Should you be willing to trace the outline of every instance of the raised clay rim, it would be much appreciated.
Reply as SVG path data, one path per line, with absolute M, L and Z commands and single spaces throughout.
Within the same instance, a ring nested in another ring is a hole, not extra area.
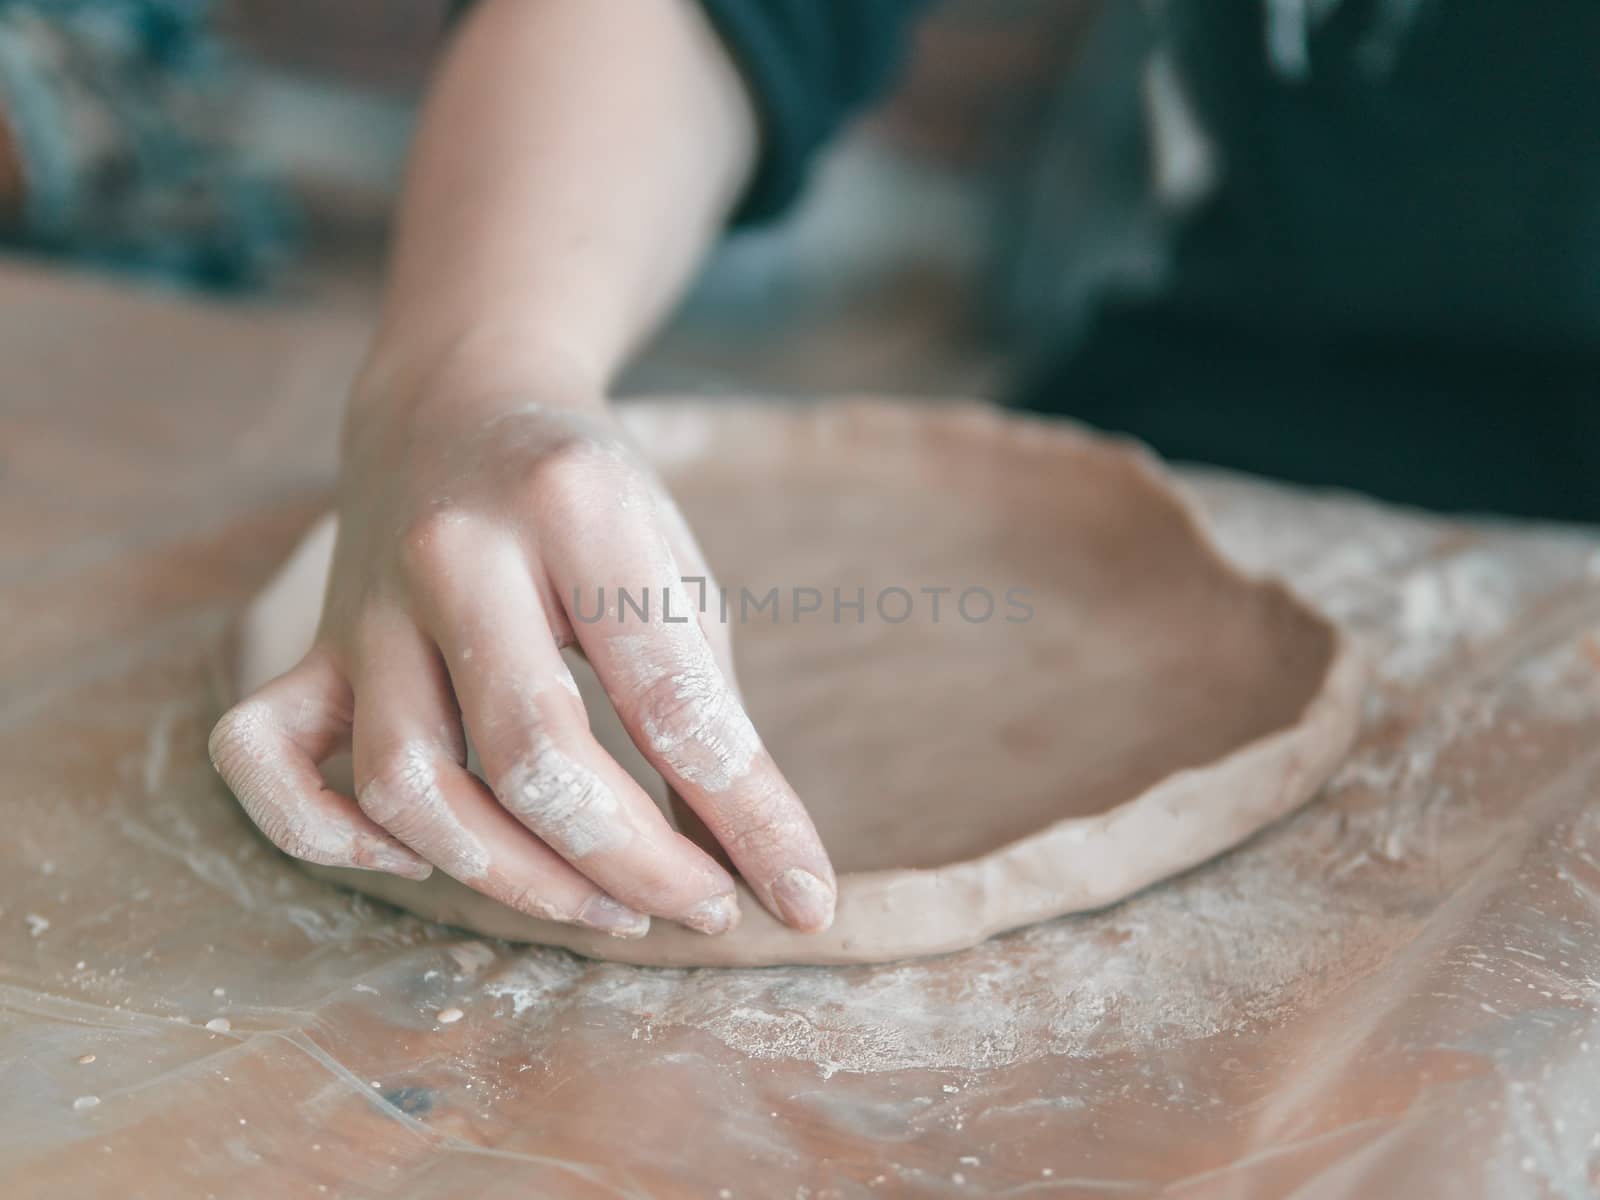
M 981 441 L 1021 453 L 1093 454 L 1117 462 L 1180 517 L 1187 530 L 1241 589 L 1267 589 L 1330 634 L 1330 653 L 1321 683 L 1293 724 L 1247 743 L 1208 765 L 1178 771 L 1138 795 L 1095 816 L 1066 818 L 976 858 L 934 868 L 877 870 L 840 875 L 837 917 L 831 929 L 815 936 L 793 932 L 770 916 L 741 882 L 742 924 L 729 934 L 710 938 L 662 920 L 640 941 L 621 940 L 570 925 L 546 922 L 489 903 L 439 872 L 421 884 L 378 873 L 312 867 L 313 872 L 447 923 L 460 922 L 493 937 L 560 946 L 591 957 L 649 965 L 726 965 L 827 964 L 914 958 L 961 950 L 999 933 L 1063 915 L 1104 907 L 1226 851 L 1307 801 L 1347 753 L 1357 731 L 1366 665 L 1342 632 L 1280 582 L 1248 575 L 1231 564 L 1152 455 L 1137 444 L 1088 435 L 1070 424 L 1012 415 L 984 405 L 838 400 L 786 404 L 653 400 L 623 406 L 624 422 L 658 466 L 680 466 L 733 437 L 748 451 L 756 425 L 787 424 L 789 433 L 867 441 L 890 438 L 898 448 L 915 439 Z M 460 901 L 474 904 L 468 921 Z

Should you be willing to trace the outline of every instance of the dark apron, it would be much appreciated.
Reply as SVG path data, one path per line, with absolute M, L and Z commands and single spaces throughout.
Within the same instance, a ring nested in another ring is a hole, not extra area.
M 1313 484 L 1332 484 L 1432 507 L 1600 521 L 1600 0 L 1346 0 L 1308 26 L 1296 71 L 1269 51 L 1268 0 L 1174 0 L 1158 6 L 1157 30 L 1221 166 L 1221 184 L 1172 231 L 1169 269 L 1159 290 L 1106 288 L 1083 318 L 1081 334 L 1029 372 L 1019 402 L 1139 436 L 1165 454 Z

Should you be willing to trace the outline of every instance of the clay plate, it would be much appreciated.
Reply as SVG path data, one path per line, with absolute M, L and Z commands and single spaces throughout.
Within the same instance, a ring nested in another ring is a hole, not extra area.
M 875 962 L 947 952 L 1029 923 L 1104 905 L 1225 851 L 1308 800 L 1343 756 L 1354 735 L 1365 672 L 1337 630 L 1277 582 L 1248 578 L 1227 565 L 1153 457 L 1134 446 L 977 406 L 840 403 L 804 405 L 661 402 L 628 405 L 625 422 L 682 506 L 729 595 L 740 676 L 756 726 L 812 813 L 841 877 L 837 920 L 824 935 L 791 933 L 742 891 L 743 924 L 714 939 L 659 920 L 645 939 L 630 942 L 525 916 L 487 900 L 438 872 L 421 884 L 371 872 L 317 871 L 429 917 L 504 938 L 561 945 L 591 956 L 657 965 Z M 246 686 L 292 666 L 313 632 L 330 541 L 325 530 L 309 539 L 245 620 Z M 662 785 L 629 745 L 591 678 L 582 680 L 598 734 L 660 801 Z M 739 611 L 740 588 L 757 598 L 779 589 L 779 616 Z M 821 610 L 794 619 L 794 588 L 821 593 Z M 944 588 L 936 621 L 928 588 Z M 849 604 L 862 590 L 864 619 Z

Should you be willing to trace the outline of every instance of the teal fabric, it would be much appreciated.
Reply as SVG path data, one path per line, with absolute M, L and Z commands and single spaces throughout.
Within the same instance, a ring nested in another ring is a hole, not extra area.
M 0 245 L 88 265 L 131 271 L 179 283 L 231 289 L 258 285 L 293 246 L 294 219 L 286 191 L 251 165 L 248 149 L 233 142 L 236 90 L 234 64 L 212 35 L 209 0 L 0 0 L 0 107 L 18 149 L 25 186 L 25 207 L 18 225 L 0 230 Z
M 1082 335 L 1038 357 L 1019 402 L 1139 436 L 1167 454 L 1311 483 L 1337 485 L 1437 508 L 1600 521 L 1600 5 L 1590 0 L 1412 0 L 1347 0 L 1302 23 L 1297 55 L 1275 46 L 1260 0 L 1165 4 L 1151 40 L 1171 54 L 1224 172 L 1217 192 L 1169 231 L 1160 287 L 1107 282 L 1090 306 Z
M 750 81 L 762 123 L 762 149 L 752 181 L 734 220 L 737 225 L 760 224 L 782 214 L 802 190 L 811 158 L 837 128 L 886 87 L 902 57 L 913 17 L 929 6 L 929 0 L 851 0 L 846 4 L 814 0 L 702 0 L 703 6 Z

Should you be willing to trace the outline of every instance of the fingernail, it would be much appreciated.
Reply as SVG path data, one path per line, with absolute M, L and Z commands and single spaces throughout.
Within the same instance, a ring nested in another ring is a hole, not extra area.
M 778 875 L 770 885 L 773 900 L 785 921 L 792 926 L 805 932 L 820 932 L 832 924 L 836 894 L 816 876 L 802 869 L 792 868 Z
M 418 881 L 426 880 L 433 871 L 432 865 L 410 853 L 384 842 L 373 842 L 368 849 L 366 866 L 371 869 Z
M 708 935 L 718 935 L 733 929 L 739 923 L 740 913 L 734 894 L 722 894 L 704 901 L 682 918 L 682 923 L 693 930 Z
M 580 924 L 619 938 L 636 939 L 644 936 L 650 928 L 650 919 L 648 915 L 637 912 L 606 895 L 596 895 L 584 904 L 575 919 Z

